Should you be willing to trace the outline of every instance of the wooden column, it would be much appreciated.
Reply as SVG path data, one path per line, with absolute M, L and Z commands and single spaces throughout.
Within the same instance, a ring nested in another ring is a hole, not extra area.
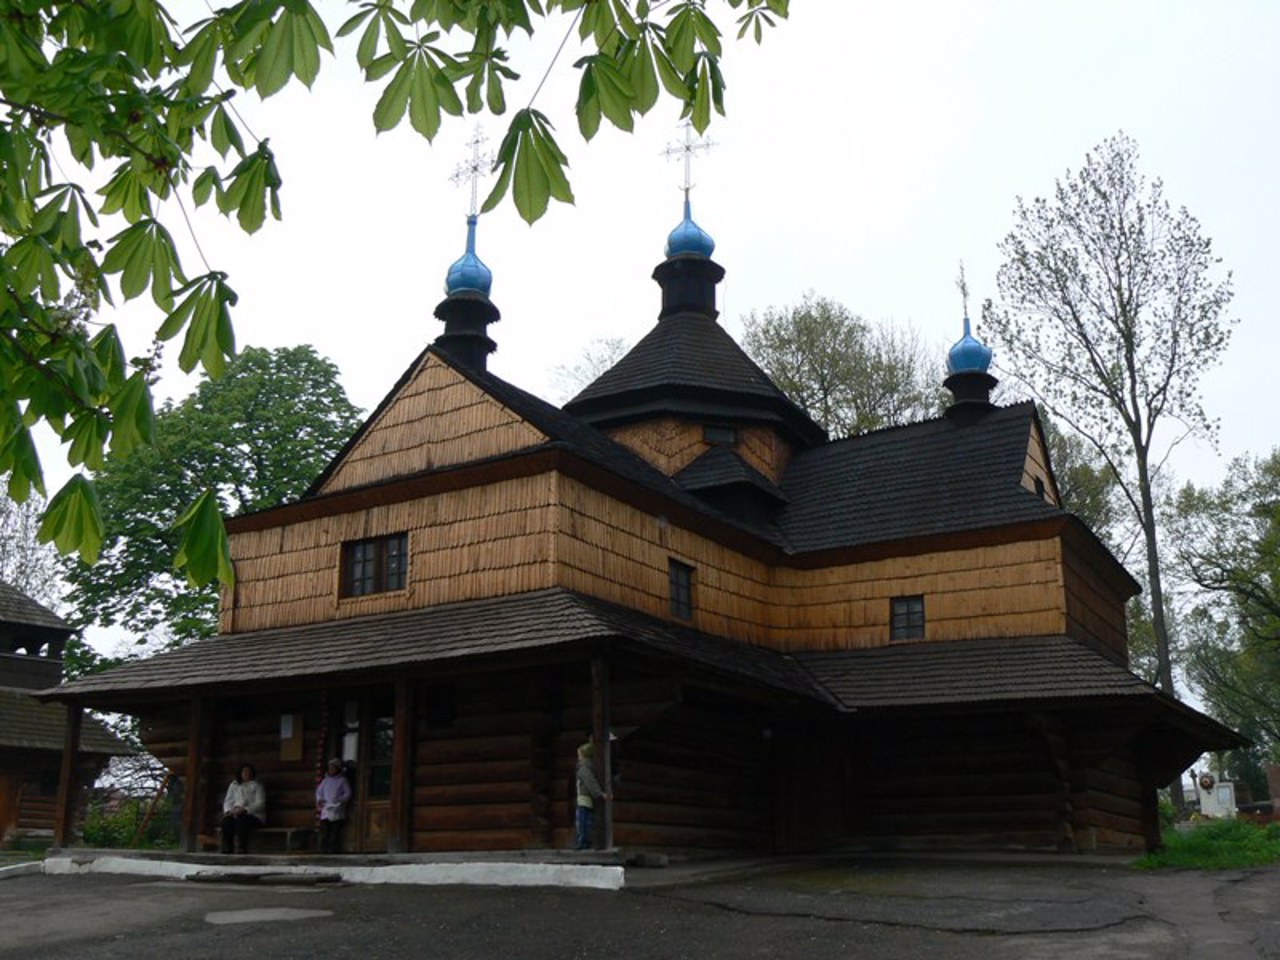
M 591 665 L 592 689 L 592 715 L 593 723 L 592 738 L 596 746 L 596 771 L 601 787 L 612 796 L 612 776 L 610 742 L 610 729 L 609 674 L 607 661 L 603 652 L 593 657 Z M 613 834 L 613 800 L 604 800 L 603 813 L 596 833 L 602 836 L 603 849 L 612 849 L 614 845 Z
M 54 843 L 56 847 L 64 848 L 73 842 L 76 810 L 76 801 L 78 793 L 76 781 L 76 761 L 79 751 L 83 714 L 83 710 L 79 703 L 68 702 L 66 706 L 66 716 L 54 828 Z
M 192 699 L 188 727 L 187 748 L 184 767 L 183 804 L 180 832 L 180 849 L 185 852 L 198 852 L 203 813 L 205 789 L 203 770 L 205 756 L 210 706 L 207 698 L 196 697 Z
M 414 742 L 414 697 L 415 685 L 409 680 L 396 681 L 393 727 L 393 748 L 388 826 L 387 849 L 389 853 L 409 853 L 412 846 L 413 781 L 415 755 Z

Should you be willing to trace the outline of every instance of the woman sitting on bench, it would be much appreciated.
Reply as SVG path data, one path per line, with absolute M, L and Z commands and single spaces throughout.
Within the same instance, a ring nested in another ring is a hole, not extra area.
M 263 825 L 265 818 L 265 792 L 260 782 L 255 779 L 256 771 L 252 764 L 247 763 L 242 766 L 236 779 L 231 782 L 224 797 L 221 836 L 221 849 L 224 854 L 231 853 L 243 854 L 247 851 L 248 839 L 252 831 Z

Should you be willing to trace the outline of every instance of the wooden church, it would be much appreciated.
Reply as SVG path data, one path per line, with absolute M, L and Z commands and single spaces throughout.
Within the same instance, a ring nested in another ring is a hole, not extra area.
M 188 850 L 215 829 L 222 792 L 241 762 L 254 762 L 268 793 L 268 826 L 301 830 L 313 825 L 313 788 L 327 756 L 344 758 L 356 789 L 345 849 L 378 852 L 558 849 L 570 846 L 575 747 L 592 737 L 602 780 L 613 785 L 598 841 L 608 847 L 694 852 L 955 846 L 1057 850 L 1134 849 L 1158 842 L 1156 792 L 1204 751 L 1239 743 L 1235 733 L 1144 683 L 1127 669 L 1125 603 L 1140 587 L 1083 522 L 1062 508 L 1034 406 L 992 406 L 989 350 L 967 333 L 948 356 L 953 405 L 938 419 L 831 442 L 717 324 L 716 288 L 724 273 L 687 203 L 653 276 L 662 292 L 657 324 L 626 356 L 560 410 L 487 372 L 498 315 L 469 218 L 466 254 L 448 270 L 442 334 L 415 359 L 363 426 L 299 501 L 228 521 L 237 582 L 222 593 L 220 636 L 48 691 L 74 716 L 87 707 L 137 715 L 147 747 L 186 783 L 182 833 Z

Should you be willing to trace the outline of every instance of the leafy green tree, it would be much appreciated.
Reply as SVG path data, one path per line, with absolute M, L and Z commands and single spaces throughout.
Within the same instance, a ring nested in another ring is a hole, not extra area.
M 999 246 L 1005 258 L 997 277 L 1001 303 L 986 305 L 984 326 L 1008 368 L 1054 416 L 1086 441 L 1101 456 L 1142 535 L 1160 685 L 1175 696 L 1159 541 L 1159 522 L 1154 487 L 1166 453 L 1190 432 L 1212 436 L 1215 427 L 1200 403 L 1200 377 L 1218 362 L 1229 341 L 1230 325 L 1223 315 L 1232 297 L 1230 278 L 1216 279 L 1218 262 L 1197 221 L 1184 209 L 1172 210 L 1158 180 L 1148 183 L 1139 171 L 1137 145 L 1121 133 L 1087 154 L 1082 169 L 1057 182 L 1052 199 L 1018 200 L 1014 228 Z
M 744 319 L 743 349 L 764 369 L 783 392 L 835 438 L 927 418 L 940 411 L 942 374 L 928 359 L 914 331 L 900 331 L 887 324 L 873 325 L 833 300 L 807 292 L 798 305 L 749 313 Z
M 301 495 L 359 425 L 359 411 L 348 402 L 332 363 L 318 356 L 310 345 L 272 350 L 249 348 L 236 356 L 220 379 L 205 379 L 185 401 L 163 406 L 157 416 L 155 442 L 122 461 L 109 461 L 96 478 L 108 522 L 101 557 L 93 567 L 70 557 L 63 560 L 63 574 L 71 589 L 67 596 L 77 625 L 123 626 L 136 635 L 159 634 L 180 642 L 213 634 L 216 630 L 217 594 L 215 585 L 192 586 L 172 565 L 179 534 L 174 529 L 177 507 L 206 486 L 216 491 L 217 509 L 228 515 L 265 509 Z
M 1186 643 L 1187 675 L 1215 715 L 1252 737 L 1279 759 L 1280 741 L 1280 452 L 1278 448 L 1265 458 L 1243 457 L 1233 461 L 1223 482 L 1216 487 L 1183 486 L 1175 499 L 1172 538 L 1181 569 L 1202 592 L 1191 617 L 1195 626 Z
M 282 177 L 267 139 L 256 139 L 239 119 L 233 97 L 245 91 L 267 99 L 295 81 L 310 87 L 332 47 L 332 27 L 309 0 L 240 0 L 183 23 L 155 1 L 21 0 L 0 16 L 0 459 L 11 499 L 22 502 L 45 485 L 31 430 L 44 422 L 64 441 L 75 474 L 49 501 L 40 536 L 93 563 L 106 535 L 98 493 L 90 476 L 151 442 L 155 433 L 150 360 L 130 360 L 114 324 L 91 329 L 55 308 L 68 286 L 79 283 L 92 299 L 149 295 L 159 313 L 157 341 L 180 341 L 179 366 L 218 376 L 236 349 L 230 313 L 238 298 L 224 273 L 207 264 L 194 273 L 179 258 L 171 233 L 172 219 L 208 202 L 250 234 L 280 215 Z M 381 89 L 372 117 L 379 132 L 404 122 L 430 140 L 446 115 L 507 112 L 505 84 L 517 76 L 507 53 L 513 34 L 563 28 L 579 35 L 588 52 L 573 65 L 580 75 L 576 107 L 579 130 L 589 140 L 604 120 L 627 131 L 664 96 L 677 102 L 700 133 L 723 108 L 721 20 L 735 17 L 739 34 L 762 39 L 764 29 L 787 15 L 788 0 L 744 0 L 652 2 L 645 0 L 368 0 L 337 28 L 368 81 Z M 497 181 L 484 206 L 488 211 L 510 191 L 519 214 L 532 223 L 553 199 L 572 203 L 566 158 L 535 95 L 524 108 L 514 110 L 496 158 Z M 199 494 L 180 518 L 178 558 L 195 580 L 232 579 L 215 492 Z

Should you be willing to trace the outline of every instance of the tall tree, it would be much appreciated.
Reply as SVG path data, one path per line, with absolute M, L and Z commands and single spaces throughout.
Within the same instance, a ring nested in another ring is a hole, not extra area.
M 1138 146 L 1121 133 L 1087 154 L 1082 168 L 1057 182 L 1052 199 L 1017 200 L 1014 229 L 999 246 L 1005 258 L 997 277 L 1001 302 L 985 305 L 985 329 L 1002 352 L 1007 368 L 1042 404 L 1092 446 L 1105 461 L 1142 534 L 1160 685 L 1175 696 L 1159 543 L 1159 522 L 1153 488 L 1167 451 L 1189 433 L 1212 436 L 1215 427 L 1200 403 L 1201 374 L 1217 363 L 1228 343 L 1231 325 L 1223 316 L 1232 295 L 1230 276 L 1216 278 L 1218 260 L 1195 218 L 1182 207 L 1175 211 L 1165 199 L 1160 180 L 1148 182 L 1138 169 Z
M 194 492 L 209 486 L 216 491 L 219 509 L 229 515 L 263 509 L 300 496 L 359 425 L 359 411 L 350 404 L 337 379 L 337 368 L 308 346 L 270 350 L 250 347 L 236 357 L 219 380 L 205 379 L 185 401 L 164 406 L 157 415 L 155 443 L 122 461 L 109 461 L 96 478 L 108 522 L 100 561 L 92 567 L 74 558 L 63 558 L 63 575 L 72 588 L 67 597 L 78 625 L 122 626 L 139 637 L 157 635 L 180 642 L 212 634 L 216 628 L 217 594 L 215 585 L 194 586 L 172 566 L 178 535 L 174 528 L 178 505 L 188 501 Z
M 744 319 L 744 349 L 798 406 L 836 438 L 934 416 L 940 408 L 941 373 L 928 359 L 914 330 L 899 330 L 887 324 L 872 325 L 836 301 L 807 292 L 798 305 L 749 313 Z
M 378 132 L 408 123 L 430 141 L 447 115 L 506 112 L 505 84 L 518 76 L 507 55 L 512 34 L 576 29 L 586 53 L 571 65 L 580 75 L 575 109 L 580 133 L 589 141 L 604 120 L 627 131 L 661 99 L 673 100 L 700 133 L 723 108 L 722 29 L 728 19 L 757 41 L 788 11 L 788 0 L 674 0 L 663 4 L 640 0 L 463 0 L 361 4 L 343 24 L 327 23 L 311 0 L 239 0 L 218 8 L 190 5 L 182 22 L 160 3 L 25 0 L 0 17 L 0 361 L 0 472 L 9 474 L 8 496 L 21 503 L 45 484 L 30 429 L 43 421 L 66 442 L 75 475 L 50 498 L 40 536 L 93 562 L 104 538 L 99 498 L 89 475 L 151 441 L 154 415 L 149 364 L 131 362 L 114 324 L 91 331 L 53 309 L 68 285 L 81 281 L 96 295 L 132 300 L 148 292 L 158 311 L 158 341 L 181 340 L 179 366 L 217 376 L 236 349 L 230 313 L 238 298 L 223 271 L 187 274 L 163 215 L 211 202 L 249 234 L 280 215 L 282 178 L 267 138 L 259 139 L 242 123 L 231 98 L 250 90 L 265 99 L 295 82 L 312 86 L 335 27 L 367 81 L 381 88 L 371 119 Z M 565 155 L 545 114 L 535 107 L 541 84 L 529 102 L 513 112 L 494 164 L 498 176 L 483 209 L 490 210 L 510 191 L 519 215 L 533 223 L 552 200 L 573 202 Z M 180 557 L 197 580 L 232 577 L 216 494 L 205 488 L 182 515 Z M 83 182 L 95 167 L 107 168 L 107 183 Z
M 37 535 L 44 504 L 42 498 L 34 495 L 21 505 L 7 498 L 0 497 L 0 579 L 35 600 L 51 608 L 56 607 L 62 591 L 56 553 L 52 547 L 39 542 Z
M 1050 458 L 1063 506 L 1080 518 L 1115 552 L 1120 534 L 1116 482 L 1106 463 L 1089 444 L 1076 434 L 1058 427 L 1053 417 L 1041 410 Z
M 1223 482 L 1215 487 L 1184 486 L 1175 498 L 1173 518 L 1175 553 L 1184 573 L 1201 592 L 1191 616 L 1195 626 L 1186 655 L 1188 677 L 1214 713 L 1280 756 L 1280 452 L 1279 448 L 1264 458 L 1241 457 L 1233 461 Z
M 559 403 L 566 402 L 597 379 L 620 360 L 630 348 L 623 338 L 594 338 L 582 348 L 576 364 L 557 364 L 552 371 L 553 388 Z

